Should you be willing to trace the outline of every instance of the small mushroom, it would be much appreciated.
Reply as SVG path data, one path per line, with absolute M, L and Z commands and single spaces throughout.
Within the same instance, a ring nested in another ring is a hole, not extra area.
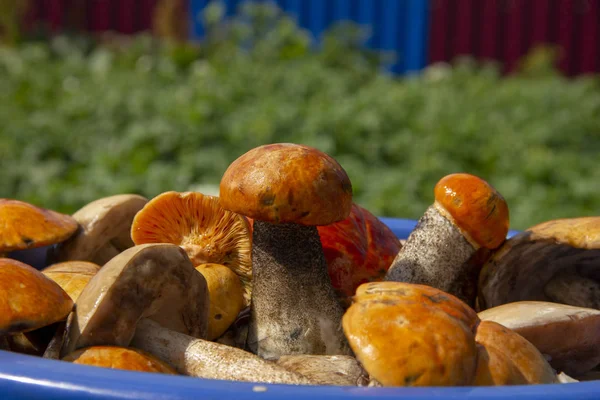
M 428 285 L 454 295 L 473 308 L 477 294 L 477 279 L 481 265 L 470 262 L 480 248 L 495 249 L 503 243 L 508 232 L 509 221 L 507 204 L 501 194 L 481 178 L 468 174 L 461 173 L 444 176 L 436 185 L 434 190 L 435 198 L 434 204 L 428 208 L 398 254 L 387 273 L 386 280 Z
M 58 246 L 54 250 L 49 256 L 49 260 L 53 263 L 65 261 L 88 261 L 103 265 L 115 256 L 134 245 L 130 237 L 131 224 L 136 213 L 147 203 L 147 199 L 141 196 L 133 194 L 121 194 L 98 199 L 88 204 L 73 214 L 73 218 L 79 223 L 80 229 L 72 238 Z
M 131 236 L 135 244 L 156 243 L 171 243 L 181 246 L 187 253 L 194 266 L 210 263 L 220 264 L 230 268 L 238 275 L 245 290 L 245 297 L 248 305 L 252 288 L 251 236 L 248 224 L 245 218 L 222 208 L 218 197 L 206 195 L 196 192 L 178 192 L 170 191 L 161 194 L 150 200 L 135 217 L 131 229 Z
M 353 356 L 341 355 L 335 356 L 319 355 L 286 355 L 277 360 L 277 364 L 287 369 L 298 373 L 308 378 L 316 384 L 342 386 L 367 386 L 369 383 L 368 375 Z
M 481 321 L 477 327 L 475 339 L 479 345 L 479 354 L 484 356 L 479 358 L 478 366 L 473 384 L 480 386 L 499 385 L 534 384 L 558 383 L 557 375 L 537 348 L 521 336 L 513 331 L 493 321 Z
M 196 270 L 202 274 L 206 280 L 210 299 L 209 303 L 208 340 L 212 340 L 216 339 L 224 333 L 236 319 L 245 304 L 243 287 L 239 278 L 233 271 L 224 265 L 216 264 L 203 264 L 196 267 Z
M 60 286 L 37 270 L 30 266 L 13 259 L 0 258 L 0 336 L 13 333 L 30 331 L 44 327 L 65 319 L 73 307 L 73 302 L 68 295 Z
M 600 364 L 600 311 L 597 310 L 546 302 L 522 301 L 499 306 L 483 311 L 478 314 L 481 320 L 496 322 L 518 333 L 534 345 L 543 354 L 550 356 L 549 362 L 552 367 L 569 375 L 578 376 L 592 369 Z
M 155 357 L 140 350 L 136 349 L 113 346 L 93 346 L 77 350 L 64 357 L 63 360 L 77 364 L 116 369 L 169 374 L 178 374 L 173 368 Z
M 11 199 L 0 199 L 0 220 L 2 224 L 0 231 L 0 257 L 7 255 L 11 258 L 35 264 L 36 259 L 44 259 L 48 246 L 65 241 L 75 233 L 78 227 L 77 221 L 67 215 L 35 206 L 22 201 Z M 32 251 L 36 252 L 34 257 L 28 256 Z
M 360 285 L 353 303 L 344 315 L 343 326 L 350 344 L 358 359 L 372 378 L 384 386 L 454 386 L 549 383 L 556 382 L 556 375 L 541 353 L 530 343 L 516 333 L 493 322 L 480 322 L 474 311 L 456 297 L 428 286 L 396 282 L 379 282 Z
M 208 379 L 212 379 L 236 381 L 301 385 L 309 385 L 314 383 L 307 378 L 286 369 L 274 362 L 265 360 L 249 352 L 222 344 L 195 338 L 162 327 L 154 321 L 147 319 L 143 319 L 138 324 L 136 332 L 131 345 L 152 354 L 171 365 L 181 374 Z
M 82 291 L 76 303 L 75 309 L 67 329 L 68 333 L 61 354 L 63 356 L 80 348 L 98 345 L 128 346 L 135 332 L 136 324 L 140 319 L 147 318 L 153 319 L 165 327 L 197 337 L 204 338 L 207 333 L 208 305 L 208 293 L 205 279 L 194 268 L 183 249 L 173 244 L 147 244 L 133 247 L 124 251 L 103 266 Z
M 367 282 L 383 280 L 388 269 L 401 248 L 400 241 L 390 229 L 365 208 L 353 203 L 350 215 L 341 221 L 328 225 L 317 227 L 328 267 L 328 271 L 332 284 L 345 308 L 349 305 L 349 300 L 354 294 L 358 286 Z
M 584 217 L 548 221 L 530 228 L 507 240 L 501 248 L 496 251 L 482 269 L 479 281 L 479 295 L 478 302 L 482 310 L 517 301 L 539 301 L 561 303 L 580 307 L 600 309 L 600 217 Z
M 251 351 L 266 359 L 278 359 L 281 355 L 298 354 L 320 354 L 337 355 L 350 353 L 340 325 L 343 312 L 327 272 L 327 265 L 316 225 L 329 225 L 349 216 L 352 203 L 352 186 L 344 169 L 331 157 L 314 148 L 295 144 L 272 144 L 258 147 L 247 152 L 232 163 L 223 175 L 220 185 L 220 200 L 223 208 L 253 219 L 253 245 L 252 250 L 253 284 L 248 344 Z
M 56 282 L 71 298 L 75 302 L 84 288 L 95 274 L 99 271 L 101 267 L 95 263 L 84 261 L 66 261 L 68 262 L 57 263 L 47 267 L 41 271 L 46 276 Z

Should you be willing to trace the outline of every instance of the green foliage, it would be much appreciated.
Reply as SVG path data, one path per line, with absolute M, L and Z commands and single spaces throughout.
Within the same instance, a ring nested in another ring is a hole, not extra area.
M 208 10 L 209 36 L 201 45 L 160 44 L 145 36 L 135 37 L 132 42 L 90 45 L 89 41 L 57 38 L 50 43 L 29 43 L 13 48 L 0 48 L 0 197 L 16 198 L 68 213 L 97 198 L 118 193 L 135 192 L 151 197 L 167 190 L 217 191 L 222 174 L 233 160 L 255 146 L 275 142 L 295 142 L 314 146 L 334 156 L 345 167 L 353 183 L 356 201 L 378 215 L 418 218 L 432 201 L 434 184 L 445 174 L 462 171 L 482 176 L 503 193 L 509 204 L 513 228 L 520 229 L 548 219 L 586 215 L 600 215 L 600 84 L 594 76 L 569 80 L 555 73 L 524 73 L 502 78 L 494 67 L 461 60 L 454 65 L 432 65 L 421 75 L 399 79 L 380 72 L 382 56 L 360 47 L 361 31 L 350 25 L 338 27 L 316 49 L 309 36 L 290 19 L 268 6 L 245 7 L 234 20 L 224 21 L 217 4 Z

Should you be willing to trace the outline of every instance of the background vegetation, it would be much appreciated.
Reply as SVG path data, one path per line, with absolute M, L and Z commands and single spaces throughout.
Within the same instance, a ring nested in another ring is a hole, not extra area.
M 432 66 L 418 76 L 395 78 L 380 70 L 388 55 L 371 53 L 361 46 L 366 35 L 351 25 L 334 28 L 318 49 L 311 45 L 311 38 L 290 19 L 270 6 L 245 7 L 235 19 L 223 21 L 221 8 L 213 6 L 206 13 L 209 31 L 206 41 L 198 45 L 156 40 L 146 36 L 106 39 L 75 37 L 0 47 L 0 197 L 16 198 L 68 213 L 97 198 L 118 193 L 133 192 L 152 197 L 166 190 L 215 192 L 223 172 L 235 158 L 257 145 L 274 142 L 295 142 L 314 146 L 334 156 L 345 167 L 353 183 L 356 201 L 378 215 L 417 219 L 432 201 L 434 184 L 445 174 L 462 171 L 479 175 L 496 187 L 509 202 L 512 228 L 521 229 L 548 219 L 586 215 L 600 215 L 600 83 L 597 76 L 568 79 L 557 74 L 542 52 L 525 59 L 521 73 L 502 78 L 494 65 L 478 65 L 467 60 Z

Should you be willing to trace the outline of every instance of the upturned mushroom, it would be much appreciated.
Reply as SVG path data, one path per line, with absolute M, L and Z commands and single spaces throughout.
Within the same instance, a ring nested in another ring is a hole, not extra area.
M 248 305 L 252 288 L 251 237 L 248 223 L 244 217 L 221 208 L 218 197 L 206 195 L 196 192 L 179 192 L 169 191 L 154 197 L 136 214 L 131 227 L 131 237 L 135 244 L 158 243 L 172 243 L 180 246 L 185 250 L 194 266 L 211 263 L 224 265 L 237 274 L 244 288 L 244 296 Z
M 396 282 L 378 282 L 361 285 L 358 289 L 354 301 L 343 317 L 344 330 L 357 358 L 371 377 L 384 386 L 458 386 L 551 383 L 556 382 L 556 375 L 541 353 L 531 344 L 514 332 L 491 322 L 480 322 L 474 311 L 456 297 L 428 286 Z
M 89 282 L 80 294 L 68 325 L 66 338 L 61 355 L 63 356 L 80 348 L 98 345 L 128 346 L 135 332 L 136 324 L 140 319 L 149 318 L 158 322 L 164 327 L 200 338 L 206 338 L 209 300 L 205 278 L 195 270 L 183 249 L 173 244 L 146 244 L 132 247 L 124 251 L 103 266 L 100 270 Z
M 343 309 L 339 303 L 327 272 L 327 265 L 316 226 L 330 224 L 344 219 L 349 215 L 352 203 L 352 186 L 347 174 L 337 161 L 319 150 L 301 145 L 285 143 L 260 146 L 249 151 L 234 161 L 225 172 L 220 183 L 220 202 L 225 209 L 254 219 L 252 256 L 253 272 L 253 285 L 248 343 L 250 350 L 264 358 L 276 359 L 283 355 L 296 354 L 325 354 L 332 355 L 349 354 L 349 349 L 340 325 Z
M 171 374 L 178 374 L 172 367 L 153 356 L 147 353 L 137 349 L 114 346 L 93 346 L 74 351 L 61 359 L 76 364 L 87 365 L 106 368 L 144 372 Z
M 598 310 L 547 302 L 521 301 L 498 306 L 478 313 L 481 320 L 486 321 L 494 321 L 514 331 L 522 336 L 535 346 L 543 354 L 549 356 L 549 363 L 555 369 L 571 376 L 578 376 L 592 369 L 600 364 L 600 311 Z
M 357 360 L 353 356 L 340 355 L 336 356 L 318 355 L 289 355 L 283 356 L 277 360 L 277 364 L 287 369 L 298 373 L 308 378 L 316 384 L 324 385 L 345 386 L 366 386 L 370 383 L 368 375 Z
M 94 263 L 85 261 L 66 261 L 48 266 L 41 271 L 44 275 L 56 282 L 71 298 L 75 302 L 84 288 L 96 273 L 100 270 L 100 266 Z
M 142 196 L 133 194 L 121 194 L 98 199 L 86 205 L 76 212 L 72 216 L 78 223 L 80 227 L 76 234 L 68 240 L 56 247 L 49 255 L 49 262 L 54 263 L 65 261 L 88 261 L 103 265 L 115 256 L 134 245 L 130 235 L 131 224 L 136 213 L 147 203 L 147 199 Z
M 491 308 L 511 302 L 531 300 L 560 303 L 582 307 L 600 309 L 600 217 L 583 217 L 548 221 L 532 227 L 510 238 L 494 254 L 482 269 L 479 281 L 479 294 L 478 301 L 481 309 Z
M 470 306 L 474 306 L 477 293 L 477 280 L 480 266 L 470 262 L 480 248 L 495 249 L 503 243 L 508 232 L 509 221 L 507 204 L 501 194 L 485 181 L 478 177 L 468 174 L 461 173 L 444 176 L 436 185 L 434 190 L 435 200 L 420 219 L 416 227 L 409 236 L 387 273 L 386 280 L 428 285 L 454 295 L 465 302 Z

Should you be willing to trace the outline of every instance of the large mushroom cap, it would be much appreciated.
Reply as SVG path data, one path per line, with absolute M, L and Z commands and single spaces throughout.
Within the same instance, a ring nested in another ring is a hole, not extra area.
M 73 302 L 64 290 L 57 284 L 32 267 L 16 260 L 5 258 L 0 258 L 0 337 L 4 334 L 29 331 L 46 326 L 66 318 L 73 307 Z
M 542 301 L 560 303 L 589 308 L 600 308 L 600 217 L 586 217 L 547 221 L 524 231 L 506 241 L 484 265 L 479 278 L 479 303 L 482 309 L 494 307 L 511 302 L 522 301 Z
M 0 253 L 46 246 L 62 242 L 74 234 L 78 227 L 77 221 L 67 215 L 50 210 L 44 209 L 22 201 L 10 199 L 0 199 L 0 221 L 1 225 L 0 232 Z
M 77 301 L 63 353 L 71 352 L 79 348 L 96 345 L 107 345 L 128 346 L 135 332 L 137 322 L 143 318 L 149 318 L 170 329 L 196 337 L 205 338 L 207 331 L 208 307 L 208 295 L 206 282 L 203 276 L 195 270 L 183 249 L 173 244 L 146 244 L 132 247 L 105 264 L 82 291 Z
M 150 200 L 136 215 L 131 226 L 131 237 L 136 245 L 151 243 L 172 243 L 183 247 L 194 266 L 209 263 L 225 265 L 238 275 L 244 287 L 247 303 L 250 298 L 251 289 L 252 267 L 251 253 L 252 243 L 251 235 L 247 220 L 238 214 L 223 209 L 219 202 L 219 198 L 195 192 L 178 192 L 170 191 L 161 194 Z
M 62 361 L 68 361 L 73 363 L 107 368 L 145 372 L 149 372 L 171 374 L 178 374 L 172 367 L 153 356 L 141 350 L 114 346 L 92 346 L 75 351 L 64 357 Z
M 67 261 L 65 262 L 57 263 L 47 267 L 40 271 L 45 275 L 60 285 L 63 289 L 71 298 L 75 302 L 83 289 L 95 274 L 99 271 L 101 267 L 95 263 L 84 261 Z
M 73 218 L 78 222 L 81 228 L 72 238 L 58 246 L 53 255 L 53 262 L 73 260 L 78 261 L 90 261 L 102 265 L 118 254 L 134 245 L 130 235 L 131 224 L 136 213 L 147 203 L 147 199 L 142 196 L 133 194 L 120 194 L 99 199 L 89 203 L 73 214 Z
M 508 232 L 509 224 L 509 213 L 507 205 L 501 194 L 484 180 L 476 176 L 463 173 L 458 173 L 445 176 L 434 187 L 435 200 L 453 219 L 457 225 L 478 247 L 495 248 L 502 244 Z
M 352 186 L 349 178 L 338 162 L 328 155 L 316 149 L 303 145 L 284 143 L 260 146 L 245 153 L 232 163 L 223 175 L 220 185 L 220 200 L 224 208 L 254 219 L 277 223 L 294 223 L 306 225 L 325 225 L 342 220 L 349 215 L 352 203 Z
M 542 353 L 550 356 L 550 365 L 558 371 L 563 371 L 570 375 L 577 376 L 590 370 L 600 363 L 600 310 L 591 309 L 547 302 L 521 301 L 498 306 L 478 313 L 481 320 L 496 322 L 518 333 L 534 345 Z

